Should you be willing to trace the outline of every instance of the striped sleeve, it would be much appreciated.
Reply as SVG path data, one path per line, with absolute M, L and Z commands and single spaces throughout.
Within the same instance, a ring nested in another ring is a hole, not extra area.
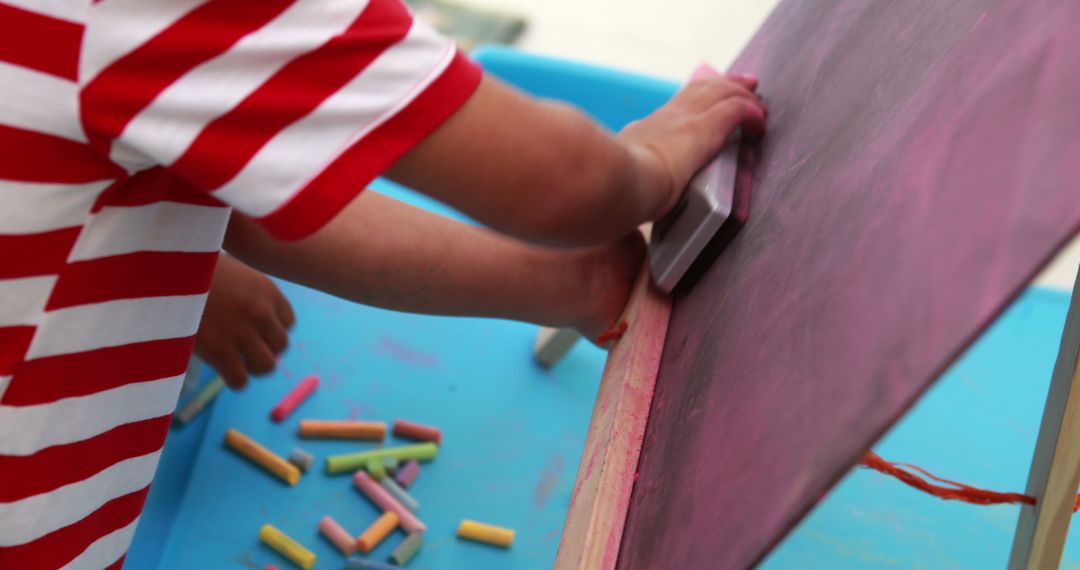
M 134 170 L 162 165 L 198 188 L 259 221 L 270 232 L 281 239 L 299 239 L 320 228 L 371 181 L 454 113 L 476 89 L 482 73 L 447 40 L 414 18 L 399 0 L 109 0 L 93 5 L 79 72 L 86 80 L 80 94 L 82 119 L 91 143 L 121 165 Z

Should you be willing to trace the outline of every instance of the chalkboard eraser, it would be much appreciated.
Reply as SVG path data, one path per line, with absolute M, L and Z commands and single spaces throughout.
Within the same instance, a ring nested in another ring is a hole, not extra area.
M 679 293 L 688 290 L 705 271 L 746 222 L 749 211 L 749 199 L 754 148 L 748 144 L 742 144 L 737 136 L 728 142 L 718 156 L 695 175 L 672 212 L 653 226 L 649 251 L 650 272 L 657 287 L 666 293 Z

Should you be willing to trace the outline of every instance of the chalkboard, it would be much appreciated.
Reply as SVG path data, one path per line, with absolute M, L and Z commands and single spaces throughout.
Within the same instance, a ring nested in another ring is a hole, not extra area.
M 781 4 L 733 66 L 733 71 L 756 73 L 770 108 L 769 131 L 759 154 L 748 224 L 691 291 L 675 301 L 618 562 L 619 568 L 743 568 L 760 560 L 1008 304 L 1080 226 L 1080 2 L 1040 0 L 914 0 L 866 2 L 862 0 L 787 0 Z M 1025 390 L 1025 378 L 1017 378 L 1016 390 Z

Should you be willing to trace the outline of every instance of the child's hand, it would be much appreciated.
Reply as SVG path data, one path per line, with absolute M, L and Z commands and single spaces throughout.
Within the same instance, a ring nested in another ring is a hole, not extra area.
M 287 330 L 296 321 L 291 306 L 276 286 L 269 278 L 232 257 L 221 254 L 218 260 L 205 309 L 196 337 L 195 352 L 215 369 L 232 389 L 241 389 L 246 385 L 249 374 L 267 374 L 275 368 L 277 357 L 285 348 L 288 342 Z
M 584 313 L 574 328 L 587 339 L 595 343 L 598 336 L 619 322 L 626 307 L 636 279 L 642 267 L 646 248 L 645 240 L 640 232 L 636 231 L 620 240 L 601 247 L 572 253 L 577 256 L 585 272 L 587 285 L 583 290 L 588 301 Z
M 767 108 L 756 94 L 757 80 L 754 76 L 724 75 L 704 66 L 696 71 L 690 83 L 662 107 L 644 119 L 627 125 L 618 136 L 631 150 L 664 195 L 660 209 L 652 219 L 660 219 L 671 211 L 692 176 L 719 152 L 727 139 L 736 128 L 741 127 L 744 136 L 759 137 L 764 134 Z

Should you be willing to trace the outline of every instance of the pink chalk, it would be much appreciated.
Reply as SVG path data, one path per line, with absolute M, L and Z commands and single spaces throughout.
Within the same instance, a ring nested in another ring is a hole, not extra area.
M 426 531 L 426 526 L 409 510 L 388 493 L 385 488 L 373 479 L 363 470 L 359 470 L 354 474 L 353 481 L 355 486 L 363 493 L 377 506 L 385 511 L 394 512 L 399 518 L 399 525 L 408 533 Z
M 312 394 L 319 383 L 319 378 L 313 374 L 300 381 L 273 409 L 271 413 L 271 418 L 277 422 L 283 421 L 290 414 L 304 401 Z
M 415 460 L 410 460 L 400 467 L 395 477 L 395 479 L 402 488 L 407 488 L 414 482 L 418 475 L 420 470 L 419 463 Z
M 337 548 L 346 556 L 352 555 L 356 549 L 356 543 L 352 535 L 345 530 L 342 526 L 329 516 L 324 516 L 320 521 L 318 527 L 320 532 Z
M 709 64 L 703 63 L 696 67 L 691 76 L 691 81 L 694 81 L 710 77 L 715 77 L 723 75 Z

